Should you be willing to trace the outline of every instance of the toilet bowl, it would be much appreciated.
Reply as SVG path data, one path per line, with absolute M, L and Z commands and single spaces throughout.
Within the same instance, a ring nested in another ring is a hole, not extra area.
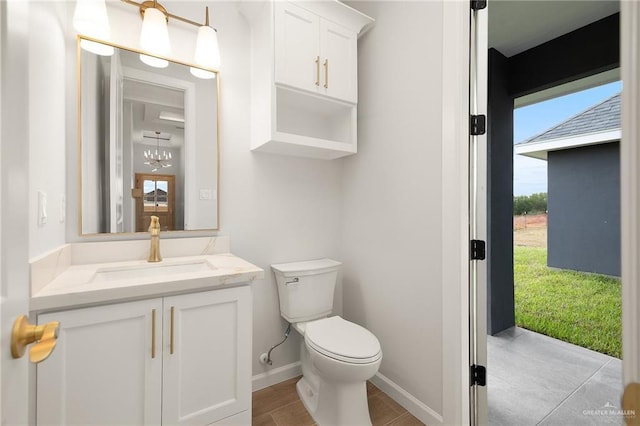
M 304 374 L 297 387 L 298 392 L 305 406 L 319 425 L 371 425 L 368 409 L 366 382 L 378 371 L 382 358 L 379 342 L 371 332 L 360 326 L 345 320 L 338 316 L 331 317 L 307 323 L 304 338 L 304 350 L 307 355 L 307 362 L 311 363 L 312 374 L 317 374 L 317 380 L 308 382 Z
M 300 347 L 302 370 L 303 375 L 295 387 L 305 407 L 319 426 L 370 425 L 366 388 L 366 381 L 376 374 L 381 363 L 382 353 L 378 339 L 367 329 L 337 316 L 326 317 L 332 310 L 334 288 L 340 263 L 329 259 L 273 265 L 278 285 L 281 314 L 303 338 Z

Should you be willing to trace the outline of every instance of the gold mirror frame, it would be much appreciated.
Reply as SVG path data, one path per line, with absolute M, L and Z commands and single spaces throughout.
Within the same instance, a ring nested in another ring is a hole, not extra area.
M 215 83 L 216 97 L 215 101 L 216 113 L 216 145 L 215 149 L 216 155 L 216 183 L 215 188 L 216 194 L 216 228 L 162 231 L 173 233 L 200 233 L 220 230 L 220 71 L 213 68 L 206 68 L 192 63 L 186 62 L 165 56 L 153 55 L 141 50 L 94 38 L 82 35 L 77 35 L 77 109 L 77 136 L 78 198 L 78 235 L 82 237 L 142 235 L 147 231 L 86 233 L 83 232 L 83 178 L 82 157 L 83 151 L 82 142 L 82 99 L 81 58 L 82 54 L 81 41 L 86 40 L 106 45 L 136 54 L 146 55 L 165 60 L 170 62 L 211 72 L 216 74 Z

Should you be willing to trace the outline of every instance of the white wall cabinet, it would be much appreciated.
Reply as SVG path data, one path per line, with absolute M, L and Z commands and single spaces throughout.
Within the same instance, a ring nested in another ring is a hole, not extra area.
M 357 32 L 332 22 L 290 2 L 277 2 L 275 6 L 275 83 L 313 92 L 356 104 L 357 100 Z
M 324 0 L 315 2 L 266 1 L 262 3 L 242 2 L 243 11 L 251 22 L 253 55 L 251 75 L 252 85 L 252 150 L 281 154 L 326 159 L 333 159 L 357 153 L 357 38 L 373 23 L 373 19 L 338 1 Z
M 37 425 L 96 425 L 113 424 L 164 425 L 208 425 L 229 418 L 250 422 L 251 386 L 251 294 L 248 286 L 37 315 L 39 323 L 60 320 L 60 331 L 56 348 L 50 358 L 37 366 L 36 421 Z

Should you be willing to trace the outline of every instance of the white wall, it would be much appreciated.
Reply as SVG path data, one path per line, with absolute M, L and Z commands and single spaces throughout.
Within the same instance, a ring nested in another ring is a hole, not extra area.
M 65 114 L 65 87 L 67 82 L 65 60 L 65 39 L 67 26 L 64 3 L 56 2 L 35 2 L 29 9 L 29 41 L 28 58 L 29 94 L 23 94 L 29 98 L 29 205 L 29 250 L 31 258 L 65 243 L 65 223 L 61 222 L 60 211 L 62 204 L 62 196 L 66 193 L 65 180 L 66 137 Z M 38 203 L 37 191 L 44 191 L 47 195 L 47 224 L 38 225 L 37 209 Z
M 458 330 L 447 335 L 447 327 L 454 329 L 456 323 L 444 324 L 445 286 L 458 286 L 454 274 L 445 270 L 442 241 L 448 237 L 443 233 L 445 216 L 456 213 L 443 211 L 444 175 L 461 171 L 443 168 L 443 99 L 449 94 L 443 92 L 445 74 L 451 70 L 443 70 L 443 43 L 446 32 L 443 2 L 361 2 L 351 3 L 355 8 L 377 19 L 373 28 L 359 40 L 358 154 L 344 159 L 342 218 L 343 301 L 345 318 L 364 325 L 378 337 L 382 345 L 383 359 L 380 371 L 387 383 L 394 384 L 417 400 L 414 413 L 429 424 L 452 422 L 455 417 L 444 409 L 445 383 L 456 379 L 445 368 L 446 340 L 457 339 Z M 464 89 L 465 79 L 458 82 Z M 453 302 L 460 306 L 462 299 Z
M 267 371 L 258 361 L 259 355 L 281 340 L 286 323 L 280 318 L 276 285 L 269 264 L 325 257 L 338 258 L 339 253 L 342 162 L 313 160 L 250 152 L 250 74 L 251 59 L 250 26 L 238 10 L 238 2 L 209 2 L 212 26 L 217 27 L 221 54 L 220 99 L 220 232 L 202 232 L 187 234 L 192 236 L 217 234 L 230 236 L 233 253 L 265 269 L 266 279 L 252 284 L 254 297 L 253 320 L 253 375 Z M 132 7 L 116 0 L 107 2 L 114 43 L 137 47 L 141 22 L 138 12 Z M 69 203 L 77 203 L 77 145 L 75 106 L 76 87 L 70 87 L 66 95 L 73 115 L 68 115 L 67 171 Z M 175 59 L 190 62 L 195 46 L 196 28 L 173 21 L 169 29 Z M 299 361 L 299 339 L 294 335 L 273 353 L 272 369 Z M 207 2 L 167 1 L 162 4 L 172 12 L 199 21 Z M 79 237 L 77 233 L 77 212 L 71 209 L 66 241 L 92 241 L 97 237 Z M 75 39 L 67 39 L 68 50 L 74 52 L 67 62 L 75 63 Z M 127 236 L 100 237 L 100 239 L 131 239 Z M 340 312 L 342 299 L 338 296 L 335 312 Z M 73 12 L 73 3 L 68 3 L 69 17 Z M 148 238 L 142 234 L 132 238 Z
M 341 162 L 313 160 L 250 152 L 250 27 L 237 10 L 237 2 L 225 3 L 214 3 L 212 18 L 218 26 L 222 63 L 220 86 L 221 144 L 221 212 L 220 216 L 221 234 L 230 235 L 233 252 L 265 269 L 266 280 L 253 284 L 254 321 L 253 340 L 253 375 L 266 371 L 257 361 L 258 355 L 282 339 L 285 323 L 280 317 L 275 281 L 269 265 L 275 263 L 327 257 L 337 258 L 339 251 L 340 208 L 342 177 Z M 299 361 L 298 336 L 294 336 L 273 352 L 274 368 Z
M 368 327 L 380 338 L 385 356 L 380 372 L 423 412 L 430 423 L 463 423 L 468 362 L 463 359 L 466 294 L 462 290 L 469 237 L 464 234 L 466 196 L 465 145 L 457 146 L 468 125 L 468 111 L 456 103 L 469 90 L 465 49 L 468 38 L 468 4 L 461 2 L 355 2 L 354 7 L 377 18 L 374 28 L 360 40 L 359 65 L 360 69 L 359 154 L 343 160 L 319 161 L 250 152 L 250 27 L 232 2 L 211 2 L 212 23 L 218 30 L 222 61 L 220 83 L 221 178 L 220 183 L 220 234 L 231 236 L 232 252 L 264 268 L 267 278 L 252 284 L 254 300 L 253 375 L 266 371 L 256 358 L 281 339 L 285 323 L 279 316 L 276 285 L 269 264 L 330 256 L 344 262 L 344 316 Z M 77 236 L 77 121 L 75 75 L 75 38 L 67 37 L 66 118 L 67 146 L 67 194 L 70 218 L 66 241 L 91 241 Z M 116 0 L 108 0 L 114 42 L 137 47 L 140 26 L 137 10 Z M 169 26 L 176 59 L 189 61 L 195 40 L 195 29 L 172 21 Z M 274 352 L 272 369 L 298 361 L 299 339 L 295 335 Z M 163 1 L 170 11 L 199 20 L 206 2 Z M 30 246 L 33 255 L 45 251 L 35 235 Z M 56 179 L 64 178 L 64 166 L 55 166 Z M 62 64 L 51 74 L 64 81 Z M 38 179 L 51 179 L 34 169 Z M 342 312 L 340 296 L 335 311 Z M 56 138 L 65 131 L 58 128 Z M 189 235 L 212 235 L 204 232 Z

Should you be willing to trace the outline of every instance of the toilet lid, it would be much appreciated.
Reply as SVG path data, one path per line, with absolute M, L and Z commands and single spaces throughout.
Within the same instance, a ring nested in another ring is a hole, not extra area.
M 345 320 L 338 316 L 310 322 L 306 324 L 305 337 L 305 342 L 312 348 L 330 357 L 348 362 L 357 363 L 368 363 L 379 359 L 381 350 L 379 341 L 370 331 L 358 325 Z

